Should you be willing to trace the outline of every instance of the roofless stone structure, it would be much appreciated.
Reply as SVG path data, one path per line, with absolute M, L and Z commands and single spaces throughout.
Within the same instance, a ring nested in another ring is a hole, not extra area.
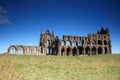
M 107 29 L 101 28 L 101 30 L 97 30 L 99 31 L 95 34 L 88 34 L 88 36 L 87 37 L 79 36 L 65 35 L 64 34 L 62 39 L 59 39 L 59 37 L 54 35 L 54 31 L 50 32 L 49 30 L 44 31 L 42 30 L 41 29 L 40 40 L 39 46 L 31 46 L 17 45 L 13 45 L 9 46 L 8 50 L 8 54 L 17 54 L 34 55 L 51 55 L 68 56 L 73 56 L 84 55 L 88 55 L 105 54 L 110 54 L 111 52 L 111 43 L 109 30 L 110 29 L 106 28 Z

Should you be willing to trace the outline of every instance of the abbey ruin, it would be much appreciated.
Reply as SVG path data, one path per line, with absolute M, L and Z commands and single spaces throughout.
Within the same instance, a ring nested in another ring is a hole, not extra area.
M 34 55 L 51 55 L 68 56 L 74 56 L 85 55 L 89 55 L 106 54 L 111 54 L 111 43 L 109 30 L 110 29 L 106 28 L 107 29 L 101 28 L 101 30 L 97 30 L 99 31 L 95 34 L 88 34 L 88 36 L 87 37 L 79 36 L 65 35 L 64 34 L 62 39 L 59 39 L 59 37 L 54 35 L 54 31 L 51 32 L 48 30 L 45 31 L 41 30 L 39 45 L 40 46 L 33 46 L 17 45 L 13 45 L 9 46 L 8 51 L 7 53 L 10 54 L 17 54 Z

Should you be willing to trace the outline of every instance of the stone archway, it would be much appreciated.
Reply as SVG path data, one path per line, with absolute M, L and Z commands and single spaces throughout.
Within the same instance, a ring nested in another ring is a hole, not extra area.
M 102 45 L 102 41 L 100 40 L 98 40 L 98 45 Z
M 65 41 L 63 39 L 61 42 L 61 46 L 65 46 Z
M 103 52 L 105 54 L 109 53 L 108 52 L 108 51 L 107 47 L 104 47 Z
M 102 48 L 100 47 L 98 47 L 98 54 L 102 54 Z
M 19 46 L 18 49 L 18 54 L 24 54 L 25 50 L 23 47 L 24 46 Z
M 16 54 L 16 50 L 17 51 L 15 46 L 11 46 L 9 49 L 9 53 L 12 54 Z
M 104 45 L 107 45 L 107 41 L 105 39 L 104 41 Z
M 96 53 L 96 48 L 94 46 L 92 49 L 92 55 L 95 55 Z
M 73 41 L 75 42 L 72 42 L 72 46 L 77 46 L 77 42 Z

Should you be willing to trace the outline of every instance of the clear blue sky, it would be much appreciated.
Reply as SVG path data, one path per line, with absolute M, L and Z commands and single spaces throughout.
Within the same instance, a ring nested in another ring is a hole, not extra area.
M 0 53 L 1 53 L 8 50 L 6 49 L 10 46 L 8 45 L 39 45 L 40 31 L 41 28 L 45 30 L 47 29 L 52 30 L 54 30 L 55 34 L 56 35 L 57 35 L 61 38 L 63 34 L 72 35 L 83 36 L 87 36 L 87 33 L 97 33 L 97 30 L 101 28 L 103 26 L 107 27 L 106 26 L 110 29 L 112 45 L 112 52 L 115 53 L 120 53 L 120 0 L 0 0 Z

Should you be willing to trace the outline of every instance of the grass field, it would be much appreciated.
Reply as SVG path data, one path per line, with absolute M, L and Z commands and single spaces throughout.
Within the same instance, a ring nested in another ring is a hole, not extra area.
M 110 54 L 104 55 L 86 56 L 75 56 L 71 57 L 65 56 L 48 56 L 26 55 L 9 55 L 5 54 L 7 55 L 0 55 L 0 80 L 120 80 L 120 54 Z

